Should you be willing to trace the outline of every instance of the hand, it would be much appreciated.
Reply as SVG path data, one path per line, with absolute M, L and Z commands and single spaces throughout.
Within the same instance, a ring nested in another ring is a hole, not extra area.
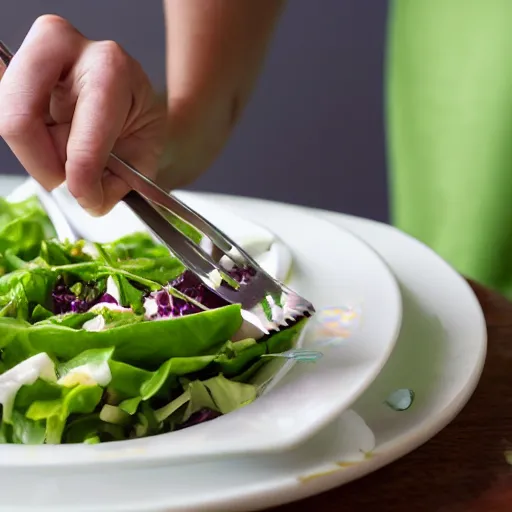
M 164 104 L 159 104 L 147 77 L 138 63 L 128 55 L 113 41 L 89 41 L 64 19 L 49 15 L 40 18 L 35 22 L 5 73 L 0 83 L 0 133 L 27 171 L 47 189 L 51 190 L 66 180 L 70 191 L 85 209 L 96 215 L 107 213 L 128 191 L 126 184 L 106 169 L 111 150 L 149 176 L 155 176 L 166 137 L 167 114 Z

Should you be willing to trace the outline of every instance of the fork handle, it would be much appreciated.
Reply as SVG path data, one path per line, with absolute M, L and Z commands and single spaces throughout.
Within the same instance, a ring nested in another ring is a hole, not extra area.
M 7 46 L 7 45 L 0 40 L 0 80 L 1 80 L 6 70 L 12 59 L 13 55 L 12 53 Z

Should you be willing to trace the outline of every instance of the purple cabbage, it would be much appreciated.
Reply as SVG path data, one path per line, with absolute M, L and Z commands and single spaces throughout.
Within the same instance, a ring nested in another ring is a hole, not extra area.
M 117 300 L 109 294 L 106 293 L 95 297 L 95 294 L 86 293 L 84 298 L 78 296 L 72 292 L 69 286 L 65 284 L 63 280 L 59 280 L 52 291 L 52 301 L 54 314 L 77 313 L 83 313 L 87 311 L 96 304 L 105 302 L 118 304 Z
M 80 313 L 86 312 L 92 307 L 99 303 L 109 303 L 118 305 L 117 300 L 108 293 L 98 296 L 90 286 L 85 284 L 86 292 L 77 296 L 63 280 L 59 280 L 52 293 L 53 309 L 54 314 L 62 314 L 71 312 Z M 216 309 L 227 305 L 228 303 L 211 290 L 194 274 L 187 270 L 170 283 L 170 286 L 199 303 L 210 309 Z M 157 311 L 150 318 L 173 318 L 201 312 L 201 308 L 190 302 L 170 295 L 164 287 L 161 291 L 151 293 L 145 300 L 152 299 L 156 301 Z M 238 282 L 245 285 L 254 275 L 254 270 L 250 268 L 242 268 L 236 267 L 228 273 Z M 223 281 L 222 286 L 230 286 Z
M 212 410 L 207 408 L 203 408 L 196 412 L 191 415 L 188 420 L 177 426 L 176 430 L 179 430 L 203 423 L 214 419 L 222 415 L 221 413 Z
M 107 293 L 104 293 L 100 298 L 98 302 L 99 303 L 109 303 L 119 305 L 118 301 L 111 295 Z
M 228 305 L 228 303 L 211 290 L 192 272 L 187 270 L 176 279 L 170 283 L 171 287 L 210 309 L 215 309 Z M 201 312 L 201 308 L 185 300 L 170 295 L 164 287 L 162 290 L 153 293 L 148 297 L 156 301 L 157 311 L 154 316 L 160 318 L 178 317 Z M 243 268 L 235 268 L 228 273 L 237 281 L 242 284 L 246 284 L 255 273 L 253 269 Z M 221 286 L 230 286 L 223 282 Z
M 55 287 L 52 293 L 53 311 L 56 314 L 62 314 L 72 312 L 79 313 L 87 311 L 92 305 L 89 305 L 88 301 L 78 298 L 70 289 L 67 285 L 60 281 Z
M 235 267 L 227 273 L 236 281 L 241 284 L 247 284 L 256 273 L 254 269 L 250 267 Z M 227 284 L 223 283 L 224 286 L 228 286 Z
M 218 308 L 226 305 L 227 303 L 208 288 L 191 271 L 186 271 L 169 284 L 170 286 L 198 302 L 209 308 Z M 178 317 L 203 311 L 198 306 L 180 298 L 170 295 L 166 288 L 164 288 L 157 292 L 154 292 L 147 298 L 155 300 L 157 308 L 154 317 L 161 318 Z

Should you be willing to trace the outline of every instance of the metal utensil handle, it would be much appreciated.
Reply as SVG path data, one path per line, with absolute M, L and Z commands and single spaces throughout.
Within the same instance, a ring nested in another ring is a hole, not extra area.
M 210 258 L 211 257 L 189 239 L 179 230 L 171 224 L 141 195 L 135 191 L 131 191 L 123 199 L 126 204 L 135 214 L 139 216 L 164 244 L 168 246 L 178 256 L 182 263 L 200 277 L 209 281 L 213 287 L 214 286 L 211 282 L 210 273 L 216 270 L 223 277 L 225 273 L 223 268 Z
M 9 49 L 5 43 L 3 43 L 0 39 L 0 81 L 3 76 L 7 68 L 10 63 L 13 56 L 12 52 Z

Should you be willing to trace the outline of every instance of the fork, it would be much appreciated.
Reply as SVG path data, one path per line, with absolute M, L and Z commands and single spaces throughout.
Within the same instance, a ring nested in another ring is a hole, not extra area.
M 183 264 L 203 281 L 205 285 L 227 302 L 241 304 L 243 318 L 265 334 L 285 327 L 303 317 L 311 316 L 315 311 L 313 305 L 288 287 L 265 272 L 251 256 L 220 230 L 173 195 L 167 193 L 145 176 L 115 155 L 112 158 L 123 165 L 113 167 L 112 171 L 128 183 L 133 189 L 124 199 L 125 203 L 137 214 Z M 201 241 L 198 245 L 179 229 L 180 223 L 184 222 L 201 234 Z
M 117 155 L 110 153 L 108 169 L 126 182 L 133 189 L 123 199 L 130 209 L 141 218 L 154 233 L 187 268 L 203 281 L 205 285 L 228 303 L 241 305 L 243 319 L 264 334 L 279 330 L 302 318 L 310 316 L 315 312 L 313 305 L 294 291 L 265 272 L 251 256 L 220 230 L 173 195 L 166 192 L 155 183 Z M 0 81 L 13 56 L 5 44 L 0 40 Z M 183 229 L 184 225 L 192 228 L 202 236 L 199 244 L 193 241 Z

